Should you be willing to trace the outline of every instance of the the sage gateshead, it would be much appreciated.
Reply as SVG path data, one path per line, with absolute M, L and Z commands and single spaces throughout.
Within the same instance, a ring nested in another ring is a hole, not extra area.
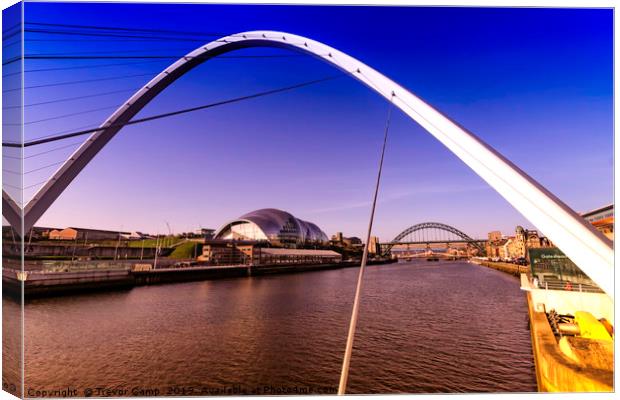
M 205 241 L 201 261 L 217 265 L 243 264 L 250 265 L 302 264 L 315 264 L 336 263 L 342 261 L 342 255 L 332 250 L 326 249 L 329 244 L 328 237 L 316 224 L 300 219 L 285 211 L 270 208 L 253 211 L 223 225 L 215 234 L 213 239 Z
M 237 240 L 268 241 L 270 245 L 277 247 L 300 248 L 311 246 L 327 245 L 329 241 L 328 237 L 316 224 L 297 218 L 288 212 L 272 208 L 266 208 L 250 212 L 222 226 L 215 234 L 214 239 Z

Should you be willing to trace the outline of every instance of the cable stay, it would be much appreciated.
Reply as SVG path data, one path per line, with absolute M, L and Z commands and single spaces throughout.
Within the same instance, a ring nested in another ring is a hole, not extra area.
M 343 361 L 338 391 L 338 395 L 344 395 L 346 391 L 353 345 L 358 317 L 363 283 L 363 278 L 368 256 L 368 247 L 370 242 L 376 206 L 382 171 L 384 158 L 391 118 L 393 107 L 393 98 L 395 94 L 392 92 L 385 125 L 383 142 L 373 198 L 370 215 L 368 229 L 361 263 L 359 272 L 353 306 L 349 329 Z
M 81 36 L 96 37 L 134 38 L 139 38 L 157 40 L 182 41 L 202 41 L 214 37 L 233 36 L 231 35 L 201 35 L 194 38 L 190 37 L 161 36 L 143 35 L 116 33 L 83 32 L 75 31 L 59 30 L 41 29 L 28 28 L 24 29 L 24 33 L 39 33 L 55 35 Z
M 123 79 L 132 77 L 149 76 L 147 75 L 153 76 L 159 73 L 160 69 L 156 71 L 150 71 L 146 73 L 136 74 L 131 75 L 125 74 L 96 78 L 59 82 L 54 83 L 28 86 L 3 90 L 3 93 L 21 90 L 24 89 L 32 89 L 55 86 L 60 86 L 99 81 L 108 80 Z M 223 56 L 220 58 L 233 58 L 237 59 L 242 58 L 256 58 L 260 59 L 279 58 L 290 58 L 303 57 L 303 54 L 273 54 L 271 55 L 255 55 Z M 171 58 L 180 58 L 176 56 L 145 56 L 149 58 L 160 58 L 164 59 Z M 117 65 L 138 64 L 140 63 L 120 63 L 116 64 L 106 64 L 109 66 Z M 81 69 L 86 68 L 84 65 L 79 67 L 75 67 Z M 185 56 L 186 59 L 190 59 L 193 57 Z M 141 63 L 152 62 L 157 62 L 155 61 L 147 61 Z M 99 58 L 108 56 L 94 56 Z M 52 60 L 57 56 L 51 56 Z M 143 58 L 143 56 L 139 56 L 138 58 Z M 27 55 L 25 59 L 29 59 Z M 17 74 L 22 72 L 14 73 L 12 74 Z M 115 58 L 116 56 L 109 56 Z
M 188 48 L 193 49 L 193 47 L 185 45 L 185 46 L 170 47 L 162 48 L 158 47 L 153 49 L 145 49 L 142 43 L 143 48 L 136 49 L 114 50 L 116 49 L 106 50 L 83 51 L 71 52 L 43 53 L 33 53 L 25 55 L 27 56 L 38 56 L 64 56 L 62 55 L 71 56 L 79 56 L 100 55 L 103 53 L 107 52 L 111 55 L 121 54 L 142 53 L 149 50 L 161 52 L 165 54 L 164 52 L 172 52 L 183 51 L 187 52 Z
M 24 143 L 8 142 L 3 142 L 1 146 L 11 148 L 28 147 L 56 141 L 97 132 L 105 130 L 111 127 L 121 127 L 129 125 L 133 125 L 155 120 L 174 116 L 229 104 L 289 91 L 300 88 L 348 76 L 351 72 L 343 72 L 339 74 L 300 83 L 289 86 L 269 90 L 252 94 L 229 99 L 194 107 L 183 109 L 142 118 L 129 121 L 125 123 L 113 124 L 95 128 L 44 138 L 35 139 Z
M 124 74 L 115 76 L 98 78 L 59 82 L 55 83 L 28 86 L 3 90 L 2 93 L 14 92 L 15 91 L 30 89 L 35 89 L 47 87 L 51 87 L 71 85 L 85 83 L 114 80 L 125 79 L 136 77 L 153 76 L 158 72 L 146 72 L 148 73 L 134 74 L 130 75 Z
M 63 98 L 58 99 L 32 103 L 26 104 L 23 106 L 25 108 L 38 106 L 57 103 L 64 102 L 79 100 L 87 98 L 100 97 L 118 93 L 135 92 L 140 88 L 132 87 L 132 88 L 116 90 L 113 91 L 97 93 L 89 95 L 76 96 Z M 12 105 L 8 106 L 4 106 L 3 109 L 17 109 L 22 107 L 21 105 Z
M 122 104 L 113 104 L 115 105 L 110 105 L 76 112 L 59 115 L 56 115 L 52 117 L 48 117 L 36 120 L 27 121 L 22 124 L 25 125 L 30 125 L 48 121 L 66 118 L 86 114 L 101 111 L 114 109 L 118 108 Z
M 133 65 L 136 65 L 161 62 L 168 59 L 167 55 L 165 58 L 148 60 L 146 61 L 126 62 L 89 65 L 85 65 L 62 67 L 41 68 L 31 69 L 4 74 L 1 76 L 6 77 L 27 73 L 44 72 L 64 70 L 87 69 L 110 67 Z M 243 58 L 268 59 L 271 58 L 279 58 L 298 57 L 304 55 L 292 54 L 284 54 L 280 55 L 256 55 L 234 56 L 218 56 L 213 60 L 232 58 L 236 59 Z M 60 60 L 64 59 L 71 60 L 91 60 L 94 58 L 87 58 L 68 56 L 65 58 L 53 58 L 56 60 Z M 36 58 L 40 60 L 44 58 Z M 113 55 L 112 58 L 116 58 Z
M 30 60 L 87 60 L 110 59 L 173 59 L 184 58 L 188 59 L 199 58 L 202 56 L 193 57 L 185 54 L 181 55 L 134 55 L 132 56 L 120 54 L 106 54 L 90 55 L 82 53 L 76 53 L 72 54 L 37 54 L 25 55 L 23 59 Z M 229 55 L 219 56 L 214 59 L 240 59 L 247 58 L 251 59 L 270 58 L 290 58 L 303 57 L 303 54 L 266 54 L 264 55 Z M 126 51 L 129 52 L 137 52 L 141 50 Z
M 13 156 L 5 154 L 2 155 L 3 158 L 6 158 L 20 160 L 24 160 L 33 158 L 37 157 L 54 152 L 64 149 L 77 146 L 83 143 L 81 142 L 76 142 L 69 144 L 65 145 L 49 149 L 50 150 L 43 151 L 26 156 L 20 157 L 22 156 Z
M 21 55 L 9 59 L 1 64 L 5 66 L 24 60 L 89 60 L 112 59 L 125 59 L 129 60 L 134 59 L 138 60 L 145 59 L 160 60 L 178 59 L 182 57 L 186 59 L 191 59 L 195 57 L 184 55 L 50 55 Z M 254 59 L 285 58 L 300 57 L 304 55 L 292 54 L 275 54 L 271 55 L 249 55 L 227 56 L 220 56 L 213 59 L 244 59 L 242 58 Z M 202 56 L 198 56 L 194 58 L 199 58 Z
M 150 28 L 148 29 L 143 28 L 110 26 L 90 25 L 68 24 L 53 23 L 33 22 L 26 22 L 27 25 L 38 26 L 58 27 L 76 29 L 99 30 L 124 31 L 134 32 L 165 33 L 169 33 L 189 35 L 217 36 L 221 37 L 227 35 L 220 32 L 192 32 L 175 30 L 155 29 Z

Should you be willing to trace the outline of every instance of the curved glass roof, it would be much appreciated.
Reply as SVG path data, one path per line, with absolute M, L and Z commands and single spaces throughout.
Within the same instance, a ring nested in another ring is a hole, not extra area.
M 235 237 L 234 231 L 252 232 L 256 230 L 247 228 L 241 229 L 238 225 L 251 224 L 252 228 L 257 227 L 261 232 L 248 235 L 253 237 L 244 237 L 244 239 L 249 239 L 260 240 L 266 238 L 270 241 L 276 241 L 282 244 L 300 244 L 318 242 L 328 242 L 328 237 L 316 224 L 299 219 L 287 212 L 282 210 L 271 208 L 266 208 L 253 211 L 243 215 L 237 219 L 226 224 L 215 233 L 215 238 L 230 238 Z

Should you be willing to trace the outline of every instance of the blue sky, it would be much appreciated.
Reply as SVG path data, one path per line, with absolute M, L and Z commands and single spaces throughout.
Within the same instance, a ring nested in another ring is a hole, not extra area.
M 281 30 L 318 40 L 350 54 L 402 84 L 493 146 L 577 211 L 584 211 L 613 202 L 613 75 L 612 10 L 532 9 L 265 6 L 25 3 L 25 21 L 225 34 L 258 29 Z M 248 211 L 274 206 L 316 223 L 329 235 L 341 230 L 347 235 L 364 236 L 388 104 L 382 98 L 352 79 L 344 78 L 291 92 L 124 128 L 78 177 L 41 219 L 38 225 L 94 227 L 166 233 L 166 220 L 176 232 L 205 227 L 216 227 Z M 394 112 L 374 232 L 387 240 L 408 226 L 425 221 L 445 222 L 479 238 L 495 228 L 510 234 L 516 225 L 532 226 L 491 188 L 424 130 L 400 112 Z M 106 81 L 26 89 L 25 104 L 119 90 L 127 92 L 26 108 L 26 122 L 104 107 L 109 109 L 26 125 L 26 140 L 99 123 L 137 89 L 174 59 L 128 65 L 26 73 L 26 87 L 83 79 L 144 75 Z M 140 117 L 249 94 L 334 74 L 334 70 L 309 56 L 263 59 L 213 59 L 185 75 L 141 111 Z M 27 33 L 26 54 L 83 54 L 182 55 L 215 38 L 192 36 L 195 40 L 151 41 Z M 26 69 L 42 69 L 133 62 L 129 60 L 26 60 Z M 26 159 L 25 172 L 66 159 L 73 147 Z M 46 180 L 56 166 L 27 174 L 25 186 Z M 284 50 L 249 49 L 236 54 L 292 54 Z M 30 150 L 29 155 L 64 145 L 58 142 Z M 24 193 L 27 199 L 37 186 Z M 68 145 L 86 138 L 67 140 Z

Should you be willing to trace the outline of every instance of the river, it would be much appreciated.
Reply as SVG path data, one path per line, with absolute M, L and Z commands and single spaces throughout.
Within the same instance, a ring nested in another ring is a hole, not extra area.
M 36 391 L 75 390 L 79 396 L 181 395 L 334 393 L 337 388 L 358 268 L 141 287 L 121 291 L 27 300 L 25 308 L 25 333 L 26 395 L 36 395 Z M 526 300 L 516 277 L 465 262 L 421 262 L 367 267 L 358 326 L 350 369 L 348 393 L 520 392 L 537 391 L 527 320 Z M 19 328 L 18 319 L 5 316 L 19 314 L 19 304 L 8 298 L 3 298 L 5 332 Z M 9 350 L 4 360 L 19 358 Z M 4 384 L 11 374 L 5 367 Z

